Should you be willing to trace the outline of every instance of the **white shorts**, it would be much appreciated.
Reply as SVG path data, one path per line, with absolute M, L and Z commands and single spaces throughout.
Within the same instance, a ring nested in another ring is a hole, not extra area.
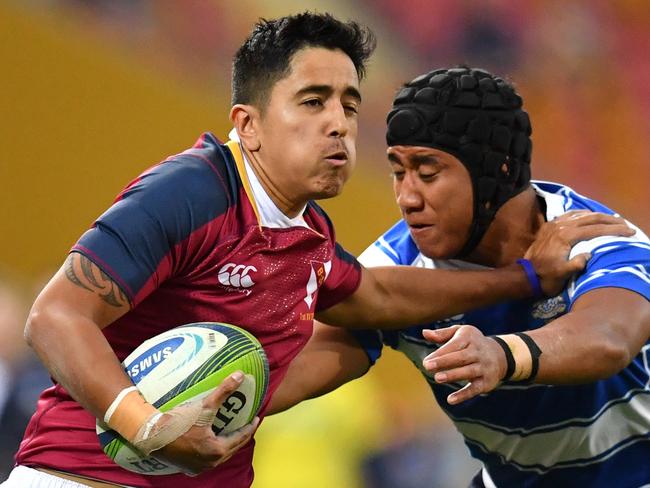
M 24 466 L 19 465 L 12 470 L 8 479 L 0 484 L 0 488 L 89 488 L 88 485 L 69 480 L 52 475 L 48 473 Z

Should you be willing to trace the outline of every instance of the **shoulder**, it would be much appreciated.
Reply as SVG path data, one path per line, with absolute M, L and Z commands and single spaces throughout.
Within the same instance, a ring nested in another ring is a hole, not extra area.
M 309 201 L 306 210 L 303 215 L 306 221 L 311 228 L 324 236 L 334 245 L 336 253 L 339 257 L 343 257 L 347 261 L 356 262 L 356 259 L 341 247 L 336 241 L 336 234 L 333 222 L 323 208 L 321 208 L 315 201 Z
M 567 289 L 569 300 L 573 302 L 584 293 L 599 288 L 621 288 L 633 291 L 650 298 L 650 240 L 644 232 L 628 220 L 628 225 L 636 230 L 636 234 L 630 237 L 607 235 L 579 242 L 571 248 L 570 257 L 589 252 L 591 256 L 584 271 L 574 277 L 569 283 Z M 580 194 L 566 186 L 548 182 L 534 182 L 535 189 L 547 202 L 547 221 L 572 210 L 589 210 L 618 215 L 615 211 L 595 200 Z
M 335 227 L 330 217 L 324 209 L 314 201 L 309 201 L 306 210 L 303 215 L 305 219 L 313 229 L 330 238 L 330 240 L 335 240 Z
M 587 210 L 614 215 L 618 215 L 615 211 L 598 201 L 590 198 L 579 193 L 567 186 L 555 183 L 539 181 L 533 181 L 533 186 L 540 197 L 544 199 L 547 205 L 546 216 L 549 221 L 554 219 L 572 210 Z M 622 251 L 632 251 L 637 248 L 650 250 L 650 241 L 647 235 L 639 228 L 631 222 L 627 221 L 628 225 L 636 230 L 636 235 L 626 238 L 615 236 L 604 236 L 578 243 L 572 248 L 571 257 L 581 253 L 600 251 L 611 251 L 615 249 Z
M 538 196 L 542 198 L 546 203 L 546 214 L 547 220 L 552 220 L 565 213 L 574 210 L 587 210 L 600 212 L 610 214 L 614 214 L 615 212 L 603 204 L 595 200 L 581 194 L 568 186 L 557 183 L 537 180 L 533 180 L 531 183 Z
M 118 207 L 137 205 L 153 217 L 157 217 L 175 209 L 188 210 L 202 220 L 212 218 L 226 211 L 235 201 L 238 184 L 229 152 L 214 139 L 214 143 L 207 144 L 202 147 L 194 147 L 168 158 L 164 161 L 150 168 L 133 181 L 120 193 L 115 202 Z

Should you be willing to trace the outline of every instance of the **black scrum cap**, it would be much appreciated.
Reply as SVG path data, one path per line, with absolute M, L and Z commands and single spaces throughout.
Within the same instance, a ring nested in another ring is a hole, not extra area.
M 389 146 L 400 145 L 431 147 L 445 151 L 457 157 L 469 171 L 473 185 L 474 199 L 474 211 L 470 237 L 457 257 L 469 254 L 480 241 L 500 207 L 508 200 L 528 187 L 530 179 L 530 164 L 532 145 L 530 137 L 532 131 L 528 115 L 522 108 L 522 99 L 507 82 L 483 70 L 467 68 L 437 69 L 416 78 L 404 86 L 395 97 L 392 110 L 388 113 L 386 138 Z

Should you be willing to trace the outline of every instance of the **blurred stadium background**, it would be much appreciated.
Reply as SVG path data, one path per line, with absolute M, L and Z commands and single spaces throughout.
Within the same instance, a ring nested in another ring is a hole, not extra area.
M 534 123 L 534 177 L 560 181 L 605 202 L 648 231 L 650 227 L 650 61 L 650 3 L 646 0 L 483 0 L 301 0 L 5 0 L 0 3 L 0 407 L 0 480 L 4 479 L 38 392 L 49 379 L 21 342 L 21 333 L 29 304 L 43 284 L 62 262 L 67 250 L 128 181 L 150 165 L 191 145 L 202 131 L 209 130 L 224 138 L 228 131 L 230 59 L 255 20 L 311 9 L 359 20 L 375 29 L 380 45 L 362 87 L 364 95 L 359 146 L 360 164 L 343 197 L 325 203 L 336 224 L 340 242 L 357 254 L 399 216 L 392 199 L 384 150 L 383 127 L 391 99 L 398 85 L 431 68 L 464 62 L 491 69 L 517 82 Z M 388 351 L 368 376 L 332 394 L 265 421 L 257 437 L 255 487 L 442 488 L 463 486 L 476 470 L 455 433 L 439 411 L 424 381 L 406 360 Z

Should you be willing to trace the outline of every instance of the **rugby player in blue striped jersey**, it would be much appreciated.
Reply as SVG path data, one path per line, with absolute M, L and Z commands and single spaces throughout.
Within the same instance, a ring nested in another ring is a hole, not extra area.
M 592 256 L 585 270 L 577 274 L 557 296 L 512 301 L 397 330 L 352 332 L 318 323 L 311 341 L 296 359 L 274 397 L 271 411 L 280 411 L 305 398 L 316 396 L 365 373 L 385 344 L 406 354 L 423 373 L 437 400 L 462 435 L 471 455 L 482 462 L 483 467 L 473 480 L 471 487 L 544 487 L 636 488 L 650 485 L 650 240 L 639 228 L 634 236 L 602 236 L 576 244 L 571 255 L 587 252 Z M 462 67 L 432 71 L 411 81 L 398 93 L 388 117 L 388 159 L 392 169 L 395 195 L 403 218 L 379 238 L 358 259 L 365 267 L 405 265 L 441 269 L 483 269 L 504 266 L 525 257 L 526 250 L 533 239 L 544 239 L 544 225 L 551 223 L 569 239 L 575 228 L 564 228 L 569 223 L 591 218 L 581 211 L 615 212 L 564 185 L 530 180 L 531 126 L 520 97 L 510 83 L 483 70 Z

